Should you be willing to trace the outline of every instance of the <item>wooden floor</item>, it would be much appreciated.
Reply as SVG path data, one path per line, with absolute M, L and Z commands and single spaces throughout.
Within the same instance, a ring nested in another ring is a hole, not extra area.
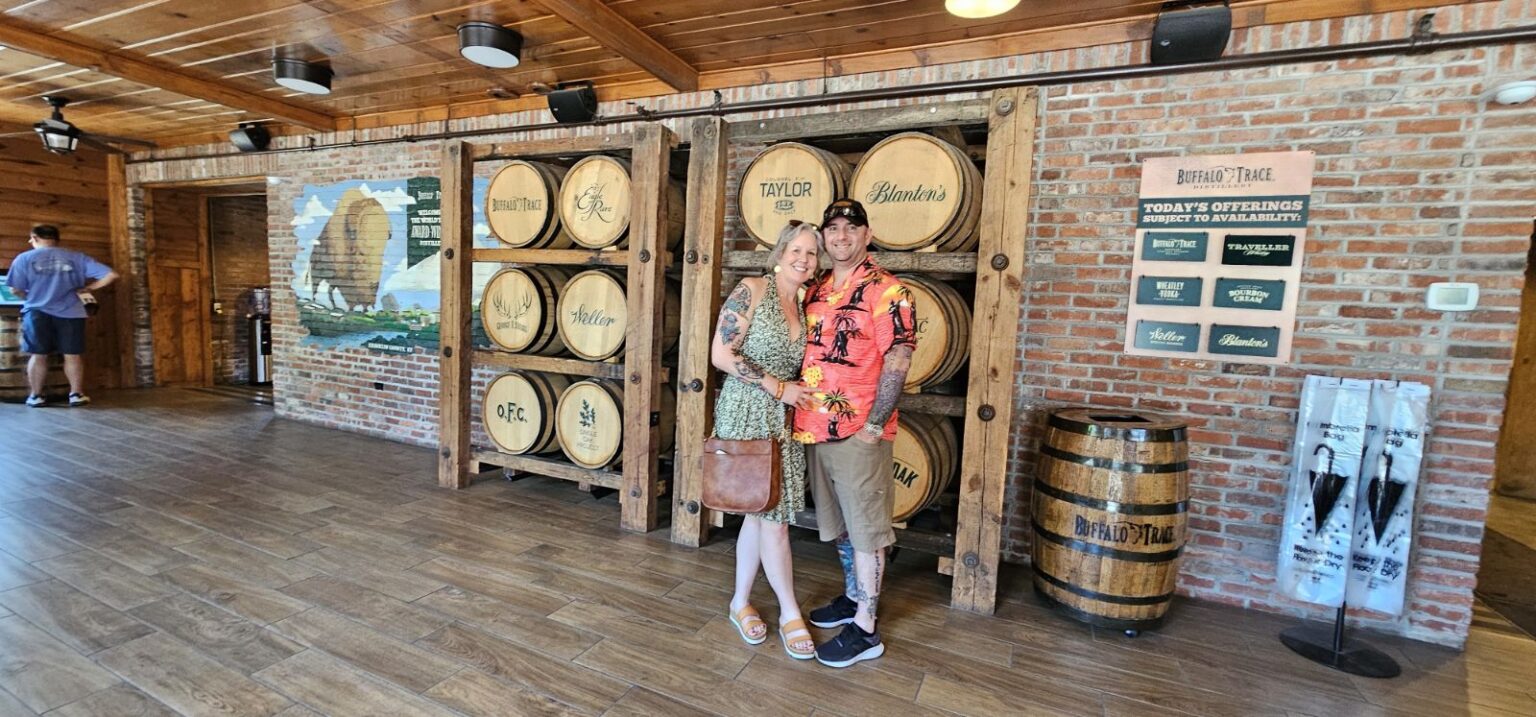
M 462 493 L 435 489 L 432 452 L 272 418 L 268 408 L 191 390 L 103 394 L 90 409 L 0 407 L 0 715 L 521 715 L 1123 715 L 1536 715 L 1536 642 L 1480 626 L 1464 653 L 1388 638 L 1375 639 L 1407 668 L 1403 679 L 1358 680 L 1295 658 L 1274 640 L 1289 619 L 1182 602 L 1165 629 L 1133 640 L 1066 621 L 1036 605 L 1016 576 L 1005 576 L 1005 598 L 995 618 L 950 612 L 947 585 L 926 560 L 903 554 L 894 567 L 881 610 L 887 657 L 841 671 L 789 660 L 775 638 L 755 649 L 743 646 L 724 617 L 733 560 L 729 540 L 696 551 L 675 547 L 661 537 L 620 534 L 615 499 L 595 500 L 567 484 L 542 479 L 485 481 Z M 842 584 L 831 552 L 810 542 L 796 544 L 798 589 L 808 606 L 828 599 Z M 777 612 L 766 592 L 755 600 L 770 618 Z

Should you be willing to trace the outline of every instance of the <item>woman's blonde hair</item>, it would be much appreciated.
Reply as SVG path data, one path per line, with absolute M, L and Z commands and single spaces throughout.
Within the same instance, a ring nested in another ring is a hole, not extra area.
M 818 268 L 820 266 L 822 253 L 822 236 L 817 225 L 797 220 L 791 220 L 780 232 L 776 243 L 768 255 L 766 269 L 771 272 L 777 266 L 788 246 L 797 236 L 803 233 L 809 233 L 815 242 Z

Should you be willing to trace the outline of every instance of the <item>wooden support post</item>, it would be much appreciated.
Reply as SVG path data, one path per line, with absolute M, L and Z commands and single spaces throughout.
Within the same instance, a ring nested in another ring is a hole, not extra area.
M 468 486 L 473 459 L 470 448 L 471 307 L 472 297 L 472 217 L 473 165 L 469 144 L 452 140 L 444 146 L 442 165 L 441 239 L 440 416 L 438 483 L 441 487 L 462 488 Z
M 1036 87 L 1002 89 L 992 95 L 978 254 L 974 326 L 988 329 L 971 332 L 972 340 L 954 562 L 952 607 L 983 613 L 994 611 L 1001 538 L 1001 522 L 1013 406 L 1014 368 L 1021 293 L 1031 194 L 1034 135 L 1039 107 Z
M 717 377 L 710 360 L 714 318 L 720 304 L 721 266 L 725 210 L 725 191 L 729 125 L 719 118 L 697 118 L 692 122 L 687 201 L 688 210 L 683 250 L 682 325 L 679 348 L 677 416 L 675 486 L 672 504 L 671 538 L 674 543 L 696 547 L 706 541 L 710 523 L 701 504 L 702 488 L 697 468 L 699 452 L 712 422 L 712 399 Z
M 645 533 L 657 527 L 657 485 L 659 441 L 656 424 L 657 392 L 661 390 L 659 375 L 663 303 L 665 258 L 663 237 L 667 224 L 667 189 L 670 153 L 676 137 L 662 125 L 647 124 L 636 127 L 631 162 L 632 197 L 627 284 L 628 323 L 625 347 L 623 474 L 621 529 Z
M 107 159 L 108 222 L 111 244 L 111 266 L 121 276 L 112 289 L 118 345 L 119 374 L 115 385 L 124 388 L 137 386 L 134 316 L 133 311 L 135 285 L 137 280 L 132 264 L 131 238 L 128 223 L 128 193 L 125 158 L 123 154 L 109 153 Z

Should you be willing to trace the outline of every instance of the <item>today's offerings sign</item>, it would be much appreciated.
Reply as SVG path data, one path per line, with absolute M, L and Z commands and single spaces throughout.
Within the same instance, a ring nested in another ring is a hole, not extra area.
M 1307 151 L 1149 159 L 1143 165 L 1125 349 L 1130 354 L 1277 364 L 1288 364 L 1308 221 L 1315 154 Z

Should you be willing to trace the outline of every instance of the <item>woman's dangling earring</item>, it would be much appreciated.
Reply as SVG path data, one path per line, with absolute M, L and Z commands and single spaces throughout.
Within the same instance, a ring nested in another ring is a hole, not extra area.
M 773 272 L 776 274 L 781 272 L 783 268 L 779 265 L 775 265 L 773 268 Z

